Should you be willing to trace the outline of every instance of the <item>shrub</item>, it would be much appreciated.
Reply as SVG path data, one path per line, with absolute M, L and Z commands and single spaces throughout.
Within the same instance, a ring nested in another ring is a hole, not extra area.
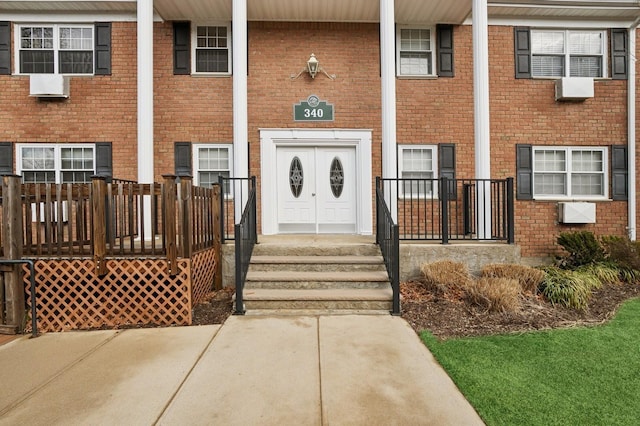
M 636 282 L 640 276 L 640 246 L 638 242 L 633 242 L 626 238 L 615 236 L 607 236 L 602 238 L 602 243 L 608 260 L 616 265 L 619 269 L 619 277 L 622 282 Z
M 557 239 L 557 243 L 565 249 L 570 254 L 562 260 L 562 265 L 570 269 L 589 264 L 603 261 L 605 258 L 605 253 L 603 248 L 592 232 L 586 231 L 577 231 L 573 232 L 562 232 Z
M 523 265 L 511 264 L 488 264 L 483 267 L 481 273 L 481 277 L 494 278 L 505 278 L 514 279 L 518 281 L 520 288 L 522 292 L 536 293 L 539 286 L 543 279 L 545 274 L 542 270 Z
M 620 269 L 614 264 L 607 262 L 599 262 L 601 263 L 596 263 L 582 266 L 576 269 L 577 272 L 593 275 L 600 283 L 605 284 L 618 284 L 620 281 Z
M 594 288 L 598 288 L 601 284 L 599 279 L 589 272 L 579 271 L 564 270 L 557 267 L 547 267 L 545 270 L 546 274 L 545 278 L 541 284 L 540 290 L 544 297 L 553 304 L 559 304 L 568 307 L 580 310 L 586 310 Z
M 466 289 L 467 298 L 472 302 L 493 312 L 518 312 L 521 308 L 521 299 L 520 295 L 521 289 L 519 281 L 516 279 L 500 277 L 482 277 L 477 280 L 472 282 Z
M 469 284 L 472 281 L 467 268 L 463 263 L 446 260 L 430 263 L 426 263 L 421 266 L 421 271 L 423 275 L 423 282 L 427 288 L 439 294 L 443 294 L 453 289 L 465 289 Z

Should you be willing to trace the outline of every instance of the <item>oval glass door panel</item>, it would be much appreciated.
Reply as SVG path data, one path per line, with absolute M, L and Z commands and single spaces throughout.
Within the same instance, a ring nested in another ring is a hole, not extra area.
M 334 157 L 331 163 L 330 170 L 330 184 L 332 192 L 335 198 L 340 198 L 343 191 L 344 185 L 344 172 L 342 163 L 338 157 Z
M 290 188 L 292 193 L 295 198 L 299 197 L 302 191 L 304 180 L 302 165 L 300 160 L 296 155 L 291 162 L 289 176 Z

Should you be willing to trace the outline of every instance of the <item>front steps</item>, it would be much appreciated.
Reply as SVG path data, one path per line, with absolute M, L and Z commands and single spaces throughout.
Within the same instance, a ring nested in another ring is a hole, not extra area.
M 244 307 L 247 314 L 292 314 L 389 313 L 392 307 L 392 290 L 379 248 L 374 243 L 372 237 L 342 237 L 298 236 L 289 238 L 281 237 L 272 239 L 264 238 L 255 246 L 244 288 Z

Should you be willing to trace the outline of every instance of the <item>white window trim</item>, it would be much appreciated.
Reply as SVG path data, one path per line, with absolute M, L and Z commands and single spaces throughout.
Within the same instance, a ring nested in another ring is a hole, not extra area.
M 532 178 L 533 200 L 558 200 L 562 201 L 575 200 L 585 200 L 589 201 L 596 200 L 609 200 L 609 174 L 610 172 L 608 158 L 608 148 L 597 146 L 532 146 Z M 536 151 L 558 151 L 563 149 L 566 153 L 565 157 L 566 165 L 566 169 L 564 173 L 568 176 L 566 181 L 567 191 L 571 191 L 571 182 L 570 155 L 572 151 L 598 151 L 602 152 L 603 164 L 603 195 L 596 195 L 592 196 L 584 195 L 537 195 L 535 192 L 535 181 L 536 177 L 535 158 Z
M 228 76 L 232 75 L 232 34 L 230 22 L 192 22 L 191 27 L 191 74 L 195 76 Z M 226 27 L 228 36 L 227 44 L 228 56 L 228 72 L 196 72 L 196 60 L 197 38 L 197 28 L 200 26 L 209 26 Z
M 400 78 L 433 78 L 438 77 L 437 72 L 437 54 L 436 26 L 420 25 L 396 25 L 396 76 Z M 432 68 L 428 74 L 402 74 L 401 71 L 400 59 L 401 47 L 401 30 L 406 29 L 430 30 L 430 38 L 432 58 Z
M 193 144 L 192 149 L 192 159 L 194 179 L 194 184 L 199 186 L 199 171 L 200 173 L 199 164 L 199 150 L 202 148 L 224 148 L 228 150 L 229 156 L 229 176 L 234 178 L 233 165 L 233 144 L 220 144 L 202 143 L 197 144 Z M 231 192 L 225 194 L 225 199 L 233 199 L 234 191 L 229 191 Z
M 592 77 L 595 79 L 608 79 L 608 55 L 609 57 L 608 47 L 609 39 L 607 30 L 600 28 L 555 28 L 535 27 L 530 30 L 531 33 L 538 31 L 545 32 L 560 32 L 564 33 L 564 63 L 565 63 L 563 76 L 537 76 L 532 74 L 532 78 L 537 79 L 557 79 L 570 76 L 570 71 L 569 69 L 571 56 L 569 50 L 569 34 L 577 32 L 598 32 L 602 34 L 602 39 L 603 47 L 602 54 L 597 56 L 602 56 L 602 76 L 598 77 Z M 533 58 L 534 54 L 532 45 L 531 50 L 530 57 Z M 546 56 L 543 54 L 536 54 L 536 56 Z M 550 56 L 561 56 L 559 55 L 547 55 Z M 572 55 L 575 56 L 582 56 L 580 55 Z
M 403 156 L 402 154 L 405 149 L 427 149 L 432 151 L 433 175 L 433 179 L 435 180 L 439 179 L 438 160 L 438 145 L 409 144 L 398 145 L 398 168 L 397 175 L 399 179 L 402 179 L 403 167 Z M 405 197 L 402 184 L 399 185 L 398 198 L 403 199 L 420 199 L 435 200 L 439 199 L 438 182 L 434 182 L 432 193 L 426 194 L 417 194 Z
M 96 148 L 95 144 L 70 144 L 48 143 L 27 143 L 23 144 L 16 144 L 16 172 L 18 175 L 22 175 L 22 148 L 54 148 L 55 178 L 55 183 L 62 183 L 61 152 L 63 148 L 88 148 L 92 149 L 93 155 L 94 175 L 96 171 Z M 35 170 L 30 169 L 29 171 Z
M 30 23 L 24 23 L 16 24 L 14 28 L 14 57 L 15 71 L 14 75 L 33 75 L 30 73 L 23 73 L 20 68 L 20 52 L 27 49 L 21 49 L 21 29 L 24 27 L 53 27 L 54 35 L 53 39 L 54 61 L 54 72 L 46 75 L 54 75 L 83 76 L 91 76 L 95 75 L 95 41 L 96 33 L 94 24 L 83 22 L 34 22 Z M 92 29 L 92 35 L 93 43 L 91 51 L 93 54 L 93 73 L 74 73 L 70 74 L 58 72 L 59 68 L 59 56 L 60 48 L 59 31 L 60 27 L 87 28 Z

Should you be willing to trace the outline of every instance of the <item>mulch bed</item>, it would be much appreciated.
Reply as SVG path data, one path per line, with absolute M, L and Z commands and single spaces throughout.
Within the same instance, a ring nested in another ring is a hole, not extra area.
M 524 299 L 522 311 L 514 313 L 489 312 L 479 307 L 468 304 L 458 295 L 435 295 L 429 292 L 418 282 L 401 283 L 402 305 L 402 317 L 417 331 L 428 330 L 437 337 L 444 339 L 454 337 L 488 335 L 557 328 L 563 328 L 604 323 L 612 317 L 621 303 L 628 299 L 640 296 L 640 285 L 634 284 L 607 285 L 595 292 L 587 311 L 583 312 L 551 304 L 539 296 L 531 296 Z M 195 306 L 193 313 L 193 325 L 222 324 L 233 312 L 232 298 L 234 289 L 227 288 L 220 291 L 209 293 L 205 302 Z

